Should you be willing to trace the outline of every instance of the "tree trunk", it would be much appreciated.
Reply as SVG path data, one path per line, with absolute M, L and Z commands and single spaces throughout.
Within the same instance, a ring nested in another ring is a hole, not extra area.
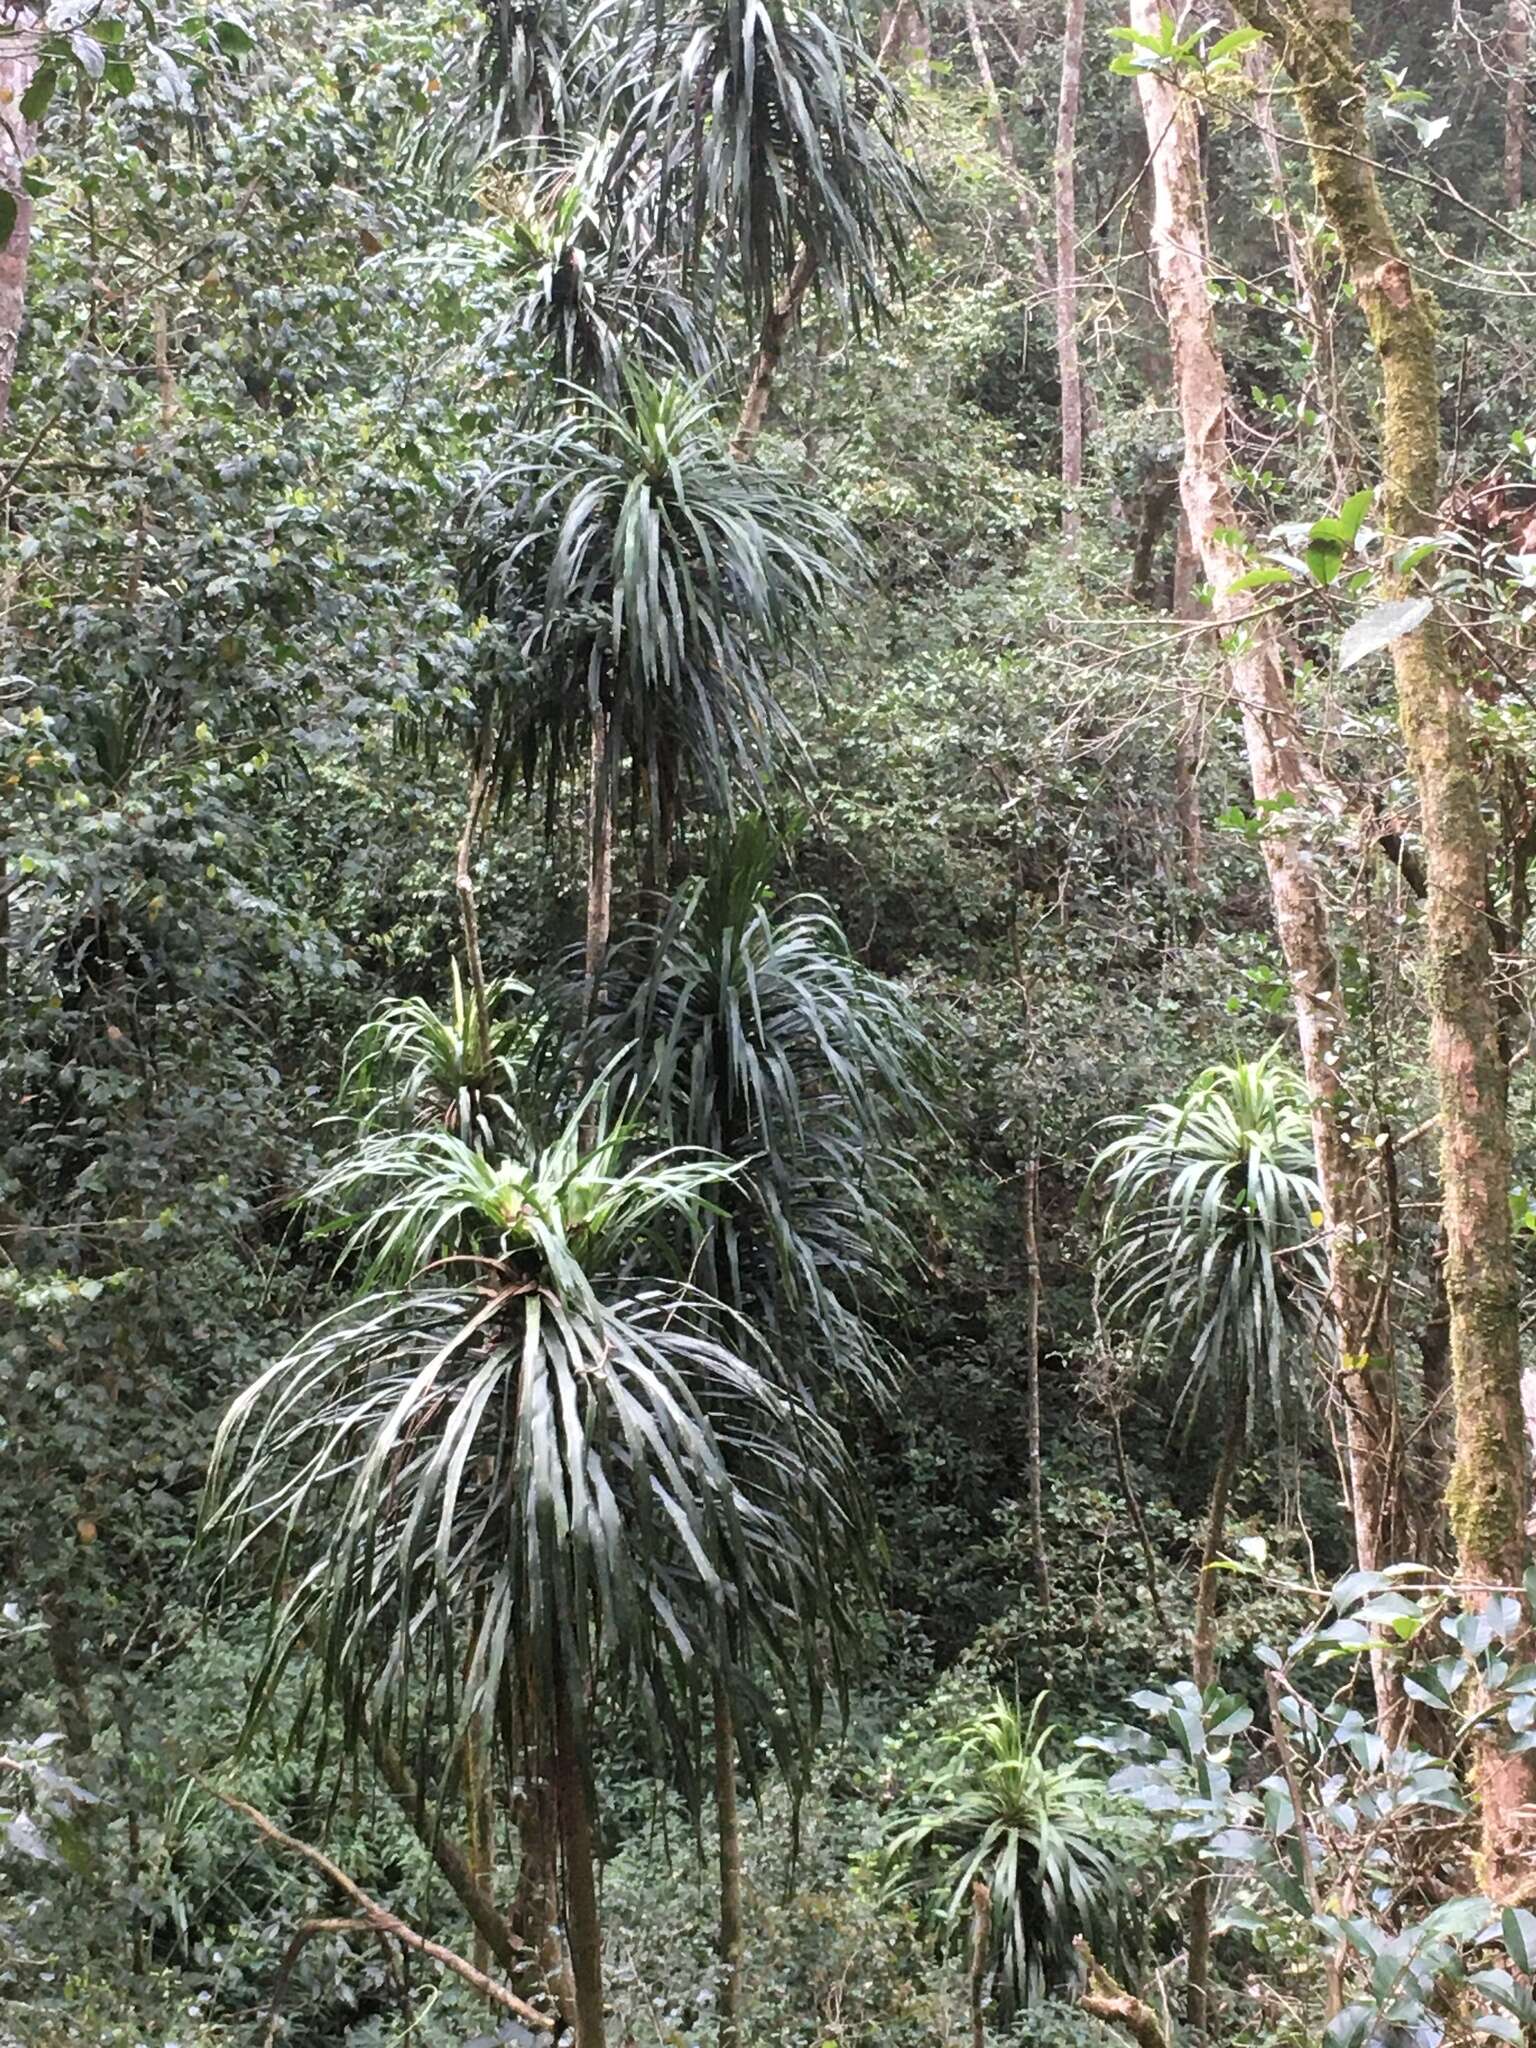
M 32 130 L 20 113 L 20 103 L 36 71 L 44 12 L 13 0 L 0 0 L 0 208 L 7 214 L 15 207 L 9 234 L 0 245 L 0 438 L 4 435 L 24 309 L 33 203 L 23 187 L 22 173 L 33 146 Z
M 476 1035 L 481 1073 L 488 1075 L 490 1063 L 490 1037 L 491 1023 L 480 943 L 472 869 L 473 845 L 489 784 L 488 735 L 481 734 L 470 776 L 465 822 L 457 850 L 455 880 L 472 999 L 476 1013 Z
M 1532 17 L 1530 0 L 1507 0 L 1503 45 L 1503 57 L 1507 72 L 1506 89 L 1503 168 L 1505 202 L 1511 210 L 1519 209 L 1524 199 L 1524 150 Z
M 1085 0 L 1066 0 L 1054 169 L 1056 248 L 1056 326 L 1060 387 L 1061 475 L 1064 497 L 1062 534 L 1068 545 L 1075 545 L 1081 532 L 1080 492 L 1083 478 L 1083 391 L 1078 338 L 1078 286 L 1075 155 L 1083 52 Z
M 742 1857 L 736 1775 L 736 1745 L 733 1713 L 727 1689 L 718 1675 L 714 1683 L 714 1757 L 720 1891 L 718 2029 L 719 2048 L 739 2048 L 741 1981 L 743 1944 L 742 1903 Z
M 804 300 L 814 279 L 818 265 L 816 253 L 808 247 L 803 249 L 795 264 L 783 299 L 766 315 L 759 337 L 758 349 L 729 451 L 739 461 L 749 460 L 765 420 L 774 380 L 789 335 L 798 321 Z
M 1244 52 L 1244 65 L 1255 93 L 1255 120 L 1266 161 L 1276 212 L 1276 235 L 1287 265 L 1299 315 L 1312 340 L 1312 366 L 1303 387 L 1303 399 L 1309 390 L 1318 416 L 1325 459 L 1334 485 L 1343 491 L 1349 469 L 1338 442 L 1340 403 L 1332 317 L 1324 295 L 1318 290 L 1313 258 L 1296 226 L 1290 205 L 1280 133 L 1276 126 L 1273 55 L 1257 44 Z
M 551 1764 L 531 1749 L 523 1760 L 522 1794 L 517 1815 L 519 1845 L 518 1878 L 509 1920 L 516 1935 L 526 1946 L 539 1990 L 548 1997 L 564 2020 L 569 2021 L 575 2010 L 575 1991 L 569 1959 L 559 1924 L 558 1813 Z
M 1377 1569 L 1395 1556 L 1403 1496 L 1394 1376 L 1385 1350 L 1388 1259 L 1366 1146 L 1352 1128 L 1353 1107 L 1340 1074 L 1346 1021 L 1323 895 L 1311 856 L 1277 806 L 1296 802 L 1311 781 L 1277 629 L 1249 594 L 1233 591 L 1250 562 L 1236 538 L 1241 533 L 1226 429 L 1229 389 L 1211 310 L 1208 248 L 1195 107 L 1170 75 L 1149 68 L 1137 79 L 1151 154 L 1153 197 L 1152 246 L 1170 339 L 1184 439 L 1181 493 L 1190 534 L 1213 592 L 1212 622 L 1230 646 L 1230 688 L 1240 710 L 1253 795 L 1268 811 L 1262 839 L 1275 927 L 1291 980 L 1302 1066 L 1309 1091 L 1329 1267 L 1330 1311 L 1339 1362 L 1335 1380 L 1349 1435 L 1355 1544 L 1362 1569 Z M 1372 1659 L 1379 1717 L 1388 1734 L 1401 1724 L 1404 1701 L 1396 1666 L 1382 1653 Z M 1159 28 L 1159 0 L 1131 0 L 1131 26 L 1154 36 Z
M 606 2048 L 600 1921 L 596 1891 L 594 1838 L 588 1784 L 576 1743 L 569 1705 L 562 1702 L 557 1711 L 556 1748 L 556 1783 L 563 1870 L 567 1936 L 575 1996 L 575 2048 Z
M 1450 662 L 1443 625 L 1433 614 L 1422 628 L 1392 644 L 1400 717 L 1419 797 L 1428 881 L 1426 987 L 1440 1109 L 1442 1200 L 1456 1421 L 1456 1462 L 1447 1499 L 1466 1598 L 1479 1605 L 1490 1586 L 1520 1586 L 1529 1554 L 1526 1521 L 1530 1488 L 1520 1388 L 1519 1293 L 1509 1210 L 1511 1161 L 1488 904 L 1488 846 L 1467 705 Z M 1434 530 L 1440 494 L 1439 396 L 1433 311 L 1417 288 L 1382 200 L 1365 126 L 1366 91 L 1353 57 L 1351 0 L 1281 6 L 1242 0 L 1248 18 L 1284 45 L 1307 135 L 1319 199 L 1367 320 L 1383 380 L 1383 464 L 1386 531 L 1401 541 Z M 1485 1890 L 1506 1897 L 1527 1875 L 1536 1846 L 1536 1757 L 1505 1755 L 1491 1722 L 1477 1737 Z
M 472 1716 L 463 1744 L 463 1782 L 469 1871 L 477 1892 L 494 1907 L 494 1818 L 486 1726 L 483 1716 Z M 472 1961 L 483 1972 L 488 1968 L 492 1952 L 484 1931 L 475 1927 Z
M 1050 1605 L 1051 1589 L 1043 1519 L 1043 1478 L 1041 1440 L 1040 1335 L 1041 1277 L 1038 1237 L 1039 1146 L 1033 1147 L 1025 1178 L 1023 1227 L 1026 1280 L 1026 1314 L 1025 1345 L 1028 1500 L 1031 1554 L 1037 1591 L 1043 1605 Z
M 1198 782 L 1204 738 L 1204 712 L 1199 675 L 1190 673 L 1190 660 L 1197 638 L 1193 631 L 1181 644 L 1178 716 L 1173 771 L 1175 820 L 1179 843 L 1184 886 L 1193 894 L 1199 893 L 1202 877 L 1203 841 Z M 1181 515 L 1176 542 L 1173 596 L 1174 617 L 1185 626 L 1193 626 L 1201 616 L 1197 595 L 1198 563 L 1187 518 Z

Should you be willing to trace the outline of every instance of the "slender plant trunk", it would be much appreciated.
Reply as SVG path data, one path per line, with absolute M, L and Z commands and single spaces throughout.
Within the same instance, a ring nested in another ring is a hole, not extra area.
M 991 1889 L 981 1878 L 973 1880 L 971 1894 L 972 1912 L 969 1998 L 971 2029 L 971 2048 L 985 2048 L 985 2028 L 984 2013 L 986 1984 L 991 1948 Z
M 1192 1644 L 1192 1669 L 1195 1685 L 1203 1692 L 1215 1682 L 1216 1670 L 1214 1624 L 1220 1575 L 1215 1568 L 1221 1552 L 1233 1482 L 1246 1436 L 1246 1403 L 1241 1397 L 1232 1404 L 1209 1500 L 1206 1529 L 1197 1588 Z
M 1060 387 L 1061 477 L 1064 495 L 1063 538 L 1074 546 L 1081 533 L 1080 491 L 1083 479 L 1084 407 L 1078 332 L 1078 282 L 1075 156 L 1083 55 L 1085 0 L 1066 0 L 1064 21 L 1054 173 L 1056 248 L 1056 326 Z
M 1196 636 L 1192 632 L 1181 648 L 1180 680 L 1173 770 L 1175 819 L 1184 885 L 1193 894 L 1198 894 L 1202 883 L 1203 839 L 1199 800 L 1199 774 L 1204 742 L 1204 712 L 1199 675 L 1192 660 Z M 1199 567 L 1187 517 L 1181 515 L 1176 539 L 1173 592 L 1173 612 L 1179 623 L 1192 628 L 1200 618 L 1198 598 Z
M 1531 0 L 1507 0 L 1503 41 L 1503 57 L 1507 72 L 1505 111 L 1503 170 L 1505 204 L 1513 211 L 1524 203 L 1524 166 L 1528 81 L 1532 24 Z
M 1232 588 L 1248 569 L 1226 429 L 1230 392 L 1213 320 L 1206 219 L 1195 106 L 1169 74 L 1149 69 L 1138 74 L 1153 182 L 1152 249 L 1169 333 L 1184 441 L 1181 493 L 1190 535 L 1213 593 L 1212 621 L 1228 645 L 1230 690 L 1239 707 L 1254 799 L 1267 809 L 1262 839 L 1275 927 L 1291 981 L 1303 1071 L 1308 1086 L 1328 1257 L 1331 1322 L 1338 1356 L 1334 1381 L 1349 1433 L 1355 1544 L 1362 1569 L 1375 1569 L 1395 1556 L 1403 1502 L 1401 1445 L 1386 1315 L 1390 1255 L 1380 1223 L 1386 1209 L 1372 1178 L 1367 1146 L 1355 1142 L 1352 1103 L 1341 1073 L 1347 1022 L 1323 893 L 1310 849 L 1299 839 L 1288 811 L 1312 781 L 1277 628 L 1250 594 Z M 1379 1718 L 1388 1737 L 1402 1725 L 1405 1701 L 1396 1664 L 1381 1652 L 1371 1659 Z M 1159 32 L 1159 0 L 1131 0 L 1131 26 L 1148 35 Z
M 522 1748 L 522 1791 L 517 1811 L 518 1847 L 518 1878 L 510 1917 L 513 1929 L 527 1949 L 532 1975 L 564 2021 L 569 2022 L 575 2011 L 575 1990 L 568 1953 L 560 1928 L 559 1863 L 559 1826 L 553 1762 L 534 1730 L 537 1717 L 526 1711 L 527 1689 L 525 1685 Z
M 33 146 L 32 130 L 20 113 L 20 103 L 36 72 L 44 15 L 18 0 L 0 0 L 0 197 L 5 215 L 14 210 L 10 231 L 0 248 L 0 446 L 6 429 L 11 388 L 24 312 L 32 217 L 32 200 L 23 188 L 22 173 Z
M 483 1071 L 490 1067 L 490 1016 L 478 928 L 477 908 L 472 873 L 473 846 L 489 785 L 488 735 L 482 734 L 471 771 L 465 821 L 456 855 L 455 882 L 468 973 L 475 1010 L 480 1064 Z
M 1040 1341 L 1041 1275 L 1038 1234 L 1039 1151 L 1034 1146 L 1025 1175 L 1023 1228 L 1026 1287 L 1025 1350 L 1028 1501 L 1032 1563 L 1037 1591 L 1043 1605 L 1050 1605 L 1051 1587 L 1043 1517 L 1043 1477 L 1041 1435 Z
M 466 1836 L 470 1873 L 478 1891 L 488 1899 L 494 1899 L 494 1852 L 493 1811 L 487 1765 L 486 1732 L 482 1716 L 473 1718 L 465 1735 L 463 1761 Z M 474 1934 L 473 1959 L 477 1968 L 486 1970 L 492 1953 L 485 1936 L 477 1927 Z
M 610 940 L 612 909 L 614 820 L 614 794 L 609 756 L 610 720 L 607 709 L 600 702 L 592 710 L 590 733 L 590 782 L 588 812 L 588 860 L 585 953 L 585 1017 L 589 1026 L 596 1014 L 602 974 Z
M 742 1857 L 736 1771 L 736 1744 L 734 1718 L 728 1691 L 719 1676 L 714 1681 L 714 1759 L 720 1895 L 718 2027 L 719 2048 L 739 2048 L 743 1942 L 742 1887 Z
M 788 338 L 799 319 L 801 310 L 818 268 L 817 252 L 806 246 L 795 263 L 785 294 L 765 316 L 759 337 L 757 352 L 729 451 L 739 461 L 749 460 L 764 423 L 774 381 Z
M 526 1968 L 526 1958 L 488 1893 L 482 1888 L 463 1849 L 439 1826 L 434 1804 L 430 1804 L 398 1750 L 370 1723 L 364 1727 L 368 1745 L 384 1784 L 465 1911 L 475 1934 L 510 1976 L 516 1977 Z
M 1207 1523 L 1197 1585 L 1192 1645 L 1192 1676 L 1202 1695 L 1216 1681 L 1215 1616 L 1219 1577 L 1216 1567 L 1223 1542 L 1231 1490 L 1246 1434 L 1246 1404 L 1241 1396 L 1232 1403 L 1207 1510 Z M 1214 1877 L 1203 1871 L 1191 1886 L 1187 1918 L 1186 2023 L 1195 2033 L 1205 2033 L 1209 2022 L 1210 1953 L 1214 1899 Z
M 57 1691 L 58 1724 L 64 1736 L 66 1754 L 76 1759 L 86 1756 L 93 1748 L 94 1730 L 80 1647 L 78 1625 L 73 1605 L 64 1593 L 56 1591 L 43 1600 L 42 1609 L 50 1667 Z
M 1519 1588 L 1528 1558 L 1529 1465 L 1521 1397 L 1519 1290 L 1509 1211 L 1511 1155 L 1491 937 L 1487 914 L 1489 852 L 1468 705 L 1458 683 L 1441 620 L 1433 613 L 1422 627 L 1392 644 L 1399 712 L 1419 798 L 1428 886 L 1425 981 L 1440 1109 L 1442 1203 L 1456 1424 L 1456 1457 L 1448 1501 L 1466 1599 L 1478 1606 L 1494 1586 Z M 1441 483 L 1439 393 L 1433 310 L 1417 287 L 1382 199 L 1365 124 L 1366 90 L 1354 58 L 1351 0 L 1242 0 L 1244 14 L 1283 47 L 1304 123 L 1320 202 L 1367 321 L 1381 373 L 1385 530 L 1399 542 L 1435 530 Z M 1496 1897 L 1509 1897 L 1527 1881 L 1536 1845 L 1536 1756 L 1506 1754 L 1492 1721 L 1476 1737 L 1482 1835 L 1482 1884 Z M 1425 588 L 1427 567 L 1400 581 L 1395 596 Z
M 605 2048 L 605 2023 L 600 1921 L 596 1888 L 594 1833 L 587 1780 L 577 1748 L 569 1705 L 562 1703 L 557 1710 L 556 1745 L 556 1785 L 563 1870 L 567 1934 L 575 1996 L 575 2048 Z

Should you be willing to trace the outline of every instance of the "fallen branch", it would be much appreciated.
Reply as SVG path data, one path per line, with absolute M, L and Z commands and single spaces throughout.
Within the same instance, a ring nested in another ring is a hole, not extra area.
M 371 1898 L 322 1851 L 285 1833 L 257 1809 L 212 1785 L 203 1787 L 229 1809 L 246 1819 L 266 1840 L 312 1864 L 358 1911 L 358 1921 L 350 1924 L 380 1933 L 423 1955 L 460 1978 L 489 2002 L 499 2006 L 531 2027 L 553 2033 L 554 2020 L 497 1983 L 461 1955 L 420 1934 Z
M 1073 1944 L 1086 1971 L 1087 1986 L 1079 2001 L 1082 2010 L 1090 2016 L 1128 2033 L 1140 2048 L 1169 2048 L 1168 2035 L 1163 2022 L 1152 2007 L 1119 1984 L 1099 1963 L 1079 1936 Z

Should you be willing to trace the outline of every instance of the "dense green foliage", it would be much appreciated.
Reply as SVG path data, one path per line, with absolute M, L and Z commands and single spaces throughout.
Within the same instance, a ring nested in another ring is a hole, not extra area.
M 1217 1872 L 1214 2034 L 1235 2044 L 1366 2044 L 1529 2032 L 1536 1921 L 1471 1909 L 1469 1731 L 1480 1698 L 1517 1751 L 1534 1737 L 1518 1605 L 1461 1613 L 1441 1508 L 1450 1413 L 1415 805 L 1378 632 L 1374 360 L 1339 281 L 1285 102 L 1197 38 L 1180 74 L 1199 97 L 1241 502 L 1262 598 L 1282 615 L 1318 779 L 1286 804 L 1255 804 L 1215 637 L 1183 611 L 1168 341 L 1148 288 L 1145 143 L 1110 0 L 1090 0 L 1076 174 L 1090 437 L 1080 545 L 1063 550 L 1049 227 L 1061 8 L 980 0 L 994 109 L 964 8 L 889 18 L 747 0 L 656 7 L 256 0 L 228 12 L 106 4 L 51 11 L 22 339 L 0 463 L 0 2041 L 243 2043 L 468 2043 L 507 2017 L 423 1956 L 345 1928 L 334 1886 L 222 1801 L 231 1794 L 328 1856 L 391 1913 L 567 2017 L 550 1787 L 592 1823 L 611 2038 L 745 2048 L 947 2042 L 970 2029 L 1047 2048 L 1121 2039 L 1083 2008 L 1079 1938 L 1177 2030 L 1187 1894 Z M 1473 711 L 1507 1052 L 1529 1039 L 1531 318 L 1502 187 L 1501 8 L 1410 3 L 1363 23 L 1374 137 L 1408 247 L 1439 295 L 1449 477 L 1440 595 Z M 1264 860 L 1279 833 L 1322 875 L 1336 935 L 1347 1129 L 1390 1193 L 1391 1329 L 1418 1571 L 1352 1579 L 1315 1160 Z M 733 2043 L 712 1828 L 722 1761 L 740 1785 L 744 1964 Z M 1224 1472 L 1219 1687 L 1187 1684 L 1202 1529 Z M 1389 1633 L 1427 1720 L 1396 1753 L 1373 1730 L 1363 1653 Z M 764 437 L 745 462 L 730 449 L 743 387 L 798 274 Z M 445 1839 L 537 1962 L 506 1973 L 469 1920 Z M 1529 1066 L 1510 1069 L 1522 1257 L 1531 1258 Z M 1201 846 L 1179 843 L 1177 761 L 1194 720 Z M 1041 1385 L 1043 1594 L 1030 1507 L 1032 1372 Z

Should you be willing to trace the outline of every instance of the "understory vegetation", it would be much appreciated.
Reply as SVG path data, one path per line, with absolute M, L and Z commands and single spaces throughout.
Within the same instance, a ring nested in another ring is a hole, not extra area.
M 654 0 L 0 0 L 0 2045 L 765 2048 L 1455 2047 L 1536 2039 L 1536 1581 L 1531 1514 L 1533 668 L 1536 562 L 1529 0 L 1352 10 L 1340 0 L 900 0 Z

